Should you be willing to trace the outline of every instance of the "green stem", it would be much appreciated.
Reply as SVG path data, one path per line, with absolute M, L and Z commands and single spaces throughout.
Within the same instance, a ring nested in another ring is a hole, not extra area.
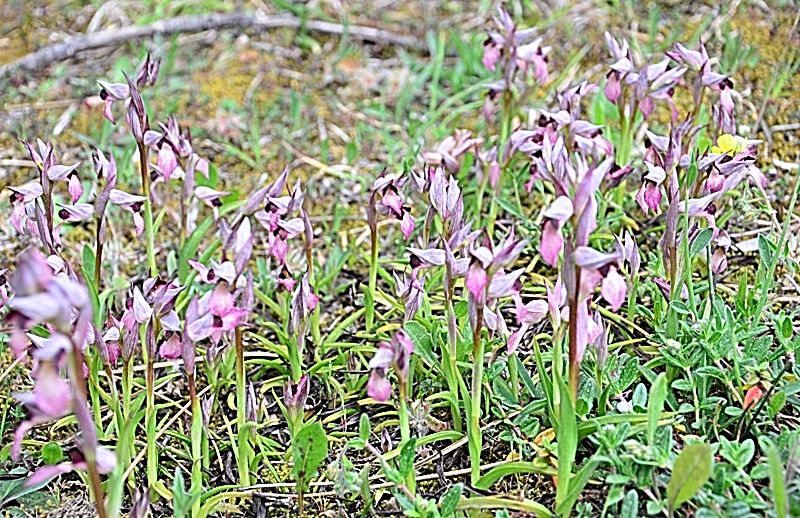
M 102 264 L 103 244 L 101 240 L 102 215 L 96 222 L 95 249 L 94 277 L 95 287 L 98 293 L 102 293 L 101 285 L 100 285 Z
M 635 317 L 635 307 L 637 297 L 638 289 L 638 272 L 631 272 L 631 282 L 630 289 L 627 302 L 627 319 L 632 322 L 634 321 Z
M 374 324 L 375 304 L 375 297 L 377 281 L 378 257 L 377 225 L 371 229 L 371 250 L 369 270 L 368 290 L 366 296 L 366 312 L 365 316 L 367 332 L 371 330 Z
M 239 454 L 237 458 L 238 462 L 239 480 L 241 486 L 250 486 L 249 460 L 249 432 L 245 430 L 245 425 L 247 421 L 246 411 L 247 405 L 246 379 L 242 327 L 237 327 L 235 331 L 236 357 L 236 386 L 237 420 L 238 446 Z
M 569 321 L 569 370 L 568 374 L 569 378 L 569 386 L 573 401 L 577 401 L 577 396 L 581 359 L 578 355 L 577 350 L 577 318 L 571 317 Z M 581 276 L 581 268 L 574 265 L 575 275 L 574 285 L 576 286 L 575 293 L 571 294 L 569 305 L 570 315 L 578 315 L 578 305 L 582 303 L 579 299 L 578 287 L 580 286 Z
M 195 518 L 199 515 L 200 507 L 200 500 L 199 495 L 202 491 L 202 439 L 204 435 L 203 431 L 202 414 L 199 400 L 196 395 L 196 383 L 194 374 L 190 374 L 188 380 L 192 415 L 191 430 L 191 454 L 192 458 L 191 481 L 190 492 L 195 499 L 192 505 L 192 517 Z
M 154 359 L 149 353 L 146 341 L 146 334 L 145 325 L 140 325 L 140 341 L 144 358 L 146 363 L 145 382 L 146 396 L 145 419 L 147 436 L 146 441 L 147 473 L 148 488 L 154 488 L 158 479 L 158 468 L 159 458 L 158 449 L 156 441 L 156 423 L 155 392 Z
M 447 378 L 448 388 L 453 399 L 451 403 L 451 412 L 454 428 L 457 432 L 462 430 L 462 423 L 459 404 L 459 391 L 456 379 L 458 374 L 457 359 L 458 352 L 457 345 L 457 339 L 458 327 L 453 305 L 452 270 L 451 265 L 446 260 L 445 269 L 445 301 L 447 316 L 448 363 L 447 367 L 448 373 Z
M 297 341 L 295 340 L 287 345 L 287 350 L 289 358 L 291 379 L 293 383 L 298 383 L 302 375 L 302 366 Z
M 97 440 L 93 429 L 91 430 L 82 430 L 84 437 L 83 453 L 95 502 L 98 518 L 106 518 L 105 498 L 96 462 L 96 454 L 95 450 Z M 73 387 L 78 387 L 73 392 L 72 397 L 77 409 L 79 404 L 85 409 L 87 405 L 87 395 L 86 380 L 83 374 L 83 360 L 81 350 L 73 344 L 70 353 L 70 367 L 69 372 Z
M 482 382 L 484 367 L 484 346 L 481 336 L 484 304 L 478 300 L 476 311 L 476 321 L 473 331 L 473 368 L 471 384 L 470 423 L 468 437 L 471 465 L 471 483 L 475 485 L 480 477 L 480 471 L 482 448 L 482 434 L 480 426 L 481 408 Z
M 401 434 L 401 449 L 410 439 L 410 429 L 407 404 L 406 384 L 401 382 L 399 385 L 399 409 L 398 409 Z M 415 475 L 413 466 L 406 479 L 406 484 L 410 491 L 414 492 L 415 488 Z
M 516 352 L 510 355 L 509 354 L 508 363 L 509 375 L 512 392 L 518 400 L 521 393 L 519 385 L 519 378 L 517 362 L 517 357 Z
M 498 211 L 498 206 L 497 199 L 501 191 L 503 179 L 510 160 L 505 160 L 505 154 L 513 121 L 514 110 L 513 95 L 510 90 L 506 90 L 503 95 L 503 100 L 502 117 L 499 130 L 496 160 L 504 165 L 497 184 L 493 190 L 490 201 L 489 218 L 487 225 L 487 229 L 489 237 L 493 237 L 493 233 Z
M 150 194 L 150 180 L 148 168 L 148 148 L 142 143 L 138 143 L 143 195 L 146 198 L 144 202 L 144 218 L 147 260 L 149 275 L 151 277 L 156 277 L 158 273 L 155 259 L 154 230 L 152 204 Z

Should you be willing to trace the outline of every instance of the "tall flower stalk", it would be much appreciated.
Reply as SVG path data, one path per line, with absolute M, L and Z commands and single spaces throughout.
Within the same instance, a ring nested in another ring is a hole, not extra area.
M 12 329 L 11 341 L 27 342 L 27 331 L 37 325 L 45 325 L 52 330 L 49 337 L 36 340 L 32 355 L 37 363 L 34 373 L 35 385 L 31 392 L 15 395 L 27 407 L 29 418 L 21 423 L 15 433 L 11 451 L 13 459 L 19 457 L 22 440 L 29 430 L 38 425 L 71 413 L 75 415 L 81 434 L 77 441 L 77 450 L 69 461 L 42 467 L 30 476 L 25 485 L 34 486 L 60 474 L 79 469 L 87 471 L 97 513 L 100 518 L 107 517 L 104 493 L 99 474 L 110 472 L 116 463 L 115 455 L 98 444 L 96 426 L 89 409 L 83 350 L 92 324 L 92 310 L 87 289 L 75 280 L 74 273 L 54 272 L 50 265 L 37 251 L 26 251 L 19 259 L 11 281 L 14 297 L 10 300 Z M 61 377 L 60 373 L 63 368 L 68 372 L 68 380 Z
M 506 273 L 503 269 L 513 264 L 525 246 L 527 241 L 516 239 L 513 230 L 508 237 L 495 246 L 489 241 L 471 251 L 470 265 L 465 278 L 465 290 L 472 333 L 473 350 L 472 355 L 473 364 L 470 391 L 467 396 L 469 400 L 468 441 L 471 464 L 471 481 L 474 485 L 479 480 L 482 448 L 482 432 L 480 424 L 482 409 L 482 392 L 485 356 L 485 348 L 482 332 L 487 316 L 486 307 L 495 300 L 512 294 L 515 284 L 522 272 L 521 270 Z M 495 323 L 491 326 L 496 329 L 496 314 L 490 311 Z
M 409 395 L 409 385 L 411 356 L 414 350 L 414 345 L 409 336 L 404 330 L 399 330 L 392 338 L 390 342 L 381 342 L 375 354 L 369 363 L 370 374 L 367 386 L 368 395 L 378 402 L 386 402 L 391 398 L 392 388 L 387 376 L 390 366 L 396 375 L 399 395 L 399 404 L 398 413 L 401 435 L 401 448 L 411 437 L 407 400 Z M 413 491 L 415 485 L 413 469 L 411 470 L 406 481 L 407 486 Z
M 415 226 L 415 221 L 411 213 L 411 209 L 401 196 L 401 191 L 408 178 L 389 175 L 384 173 L 373 183 L 372 192 L 367 209 L 367 219 L 370 232 L 370 256 L 368 284 L 365 302 L 365 312 L 366 326 L 369 331 L 373 328 L 375 313 L 375 296 L 377 288 L 378 260 L 378 214 L 386 215 L 400 222 L 401 231 L 406 241 L 410 238 Z

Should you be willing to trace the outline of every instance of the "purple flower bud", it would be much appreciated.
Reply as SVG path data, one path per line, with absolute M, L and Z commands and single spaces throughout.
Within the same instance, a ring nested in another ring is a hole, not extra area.
M 159 348 L 159 355 L 162 359 L 169 360 L 173 360 L 182 356 L 183 350 L 183 346 L 180 334 L 175 332 L 171 332 L 169 338 L 163 342 Z
M 133 315 L 137 323 L 142 324 L 148 322 L 153 314 L 153 310 L 147 302 L 137 286 L 133 291 L 132 298 L 133 296 Z
M 496 68 L 496 64 L 500 57 L 501 53 L 501 49 L 490 39 L 484 44 L 484 48 L 482 60 L 482 64 L 490 71 L 494 72 Z
M 167 182 L 170 179 L 173 173 L 178 167 L 177 159 L 171 145 L 164 143 L 159 150 L 157 160 L 157 165 L 162 175 Z
M 618 72 L 612 70 L 607 76 L 606 84 L 604 89 L 604 93 L 607 99 L 612 103 L 616 103 L 620 97 L 621 93 L 621 83 Z
M 488 278 L 486 271 L 481 265 L 479 261 L 474 260 L 467 273 L 465 281 L 465 286 L 479 304 L 485 299 L 485 294 Z
M 613 311 L 617 311 L 623 304 L 626 296 L 627 286 L 625 280 L 619 273 L 616 267 L 611 266 L 602 283 L 601 292 L 602 297 L 609 303 Z
M 288 382 L 285 387 L 284 392 L 284 404 L 288 413 L 293 419 L 302 414 L 304 410 L 309 391 L 309 379 L 308 375 L 303 375 L 297 383 Z

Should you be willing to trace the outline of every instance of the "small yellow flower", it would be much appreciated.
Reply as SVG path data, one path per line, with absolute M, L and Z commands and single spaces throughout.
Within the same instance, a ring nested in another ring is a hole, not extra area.
M 721 154 L 725 153 L 733 156 L 745 150 L 747 145 L 747 140 L 741 137 L 729 134 L 724 134 L 718 137 L 716 146 L 712 146 L 711 152 L 717 154 Z

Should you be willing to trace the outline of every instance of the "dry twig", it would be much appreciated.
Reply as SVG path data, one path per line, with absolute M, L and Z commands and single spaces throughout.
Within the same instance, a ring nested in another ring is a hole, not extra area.
M 371 27 L 356 25 L 348 25 L 316 20 L 304 21 L 297 17 L 284 15 L 272 16 L 259 13 L 238 12 L 180 16 L 146 25 L 111 29 L 89 34 L 69 38 L 64 42 L 44 47 L 13 62 L 0 67 L 0 80 L 18 72 L 30 72 L 38 70 L 52 63 L 72 58 L 81 52 L 120 44 L 124 42 L 151 37 L 157 35 L 168 35 L 176 33 L 189 33 L 223 29 L 254 29 L 265 30 L 281 28 L 303 28 L 307 30 L 326 34 L 345 35 L 361 40 L 401 46 L 424 52 L 427 48 L 423 39 L 391 32 Z

